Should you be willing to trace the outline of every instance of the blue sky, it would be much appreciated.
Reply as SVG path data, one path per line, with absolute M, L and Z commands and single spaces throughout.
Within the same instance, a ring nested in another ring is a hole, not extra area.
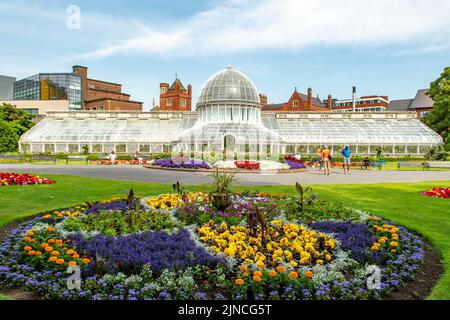
M 253 80 L 260 92 L 267 94 L 270 102 L 287 102 L 295 86 L 304 93 L 309 85 L 323 100 L 329 93 L 338 98 L 350 98 L 352 85 L 358 86 L 358 95 L 381 94 L 396 99 L 413 97 L 417 89 L 427 87 L 450 63 L 450 0 L 272 0 L 182 1 L 144 0 L 126 1 L 108 0 L 86 1 L 29 0 L 25 1 L 0 0 L 0 37 L 2 44 L 0 51 L 0 74 L 23 78 L 39 72 L 68 72 L 75 63 L 89 67 L 90 77 L 123 84 L 124 91 L 130 94 L 133 100 L 144 101 L 146 110 L 151 107 L 153 96 L 158 104 L 159 82 L 173 82 L 176 72 L 184 84 L 192 83 L 195 104 L 202 85 L 213 73 L 230 65 L 245 73 Z M 67 29 L 67 21 L 72 15 L 66 11 L 71 4 L 80 8 L 80 29 Z

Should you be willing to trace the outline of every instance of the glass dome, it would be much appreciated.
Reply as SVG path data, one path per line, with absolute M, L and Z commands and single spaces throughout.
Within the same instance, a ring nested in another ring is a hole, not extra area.
M 198 105 L 221 101 L 231 101 L 260 104 L 260 98 L 256 87 L 252 81 L 247 76 L 240 72 L 229 67 L 228 68 L 218 72 L 209 78 L 204 85 L 198 100 Z

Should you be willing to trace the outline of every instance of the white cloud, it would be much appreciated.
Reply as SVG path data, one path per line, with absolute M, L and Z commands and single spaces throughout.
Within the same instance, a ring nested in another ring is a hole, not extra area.
M 368 46 L 373 47 L 392 44 L 416 47 L 419 52 L 428 52 L 430 48 L 447 48 L 450 43 L 450 0 L 431 0 L 427 1 L 415 0 L 333 0 L 266 0 L 260 1 L 242 0 L 226 1 L 210 10 L 200 12 L 187 20 L 177 23 L 170 21 L 165 25 L 140 27 L 140 35 L 116 42 L 103 44 L 99 49 L 83 54 L 83 58 L 99 58 L 118 54 L 137 53 L 179 55 L 208 55 L 214 53 L 223 53 L 272 49 L 299 49 L 312 45 L 339 46 Z

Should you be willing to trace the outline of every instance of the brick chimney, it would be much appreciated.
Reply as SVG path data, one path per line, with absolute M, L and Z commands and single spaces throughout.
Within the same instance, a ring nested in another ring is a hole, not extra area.
M 330 112 L 332 109 L 332 96 L 330 95 L 328 95 L 327 106 Z
M 312 106 L 312 90 L 310 86 L 307 91 L 307 105 L 309 110 L 311 110 Z

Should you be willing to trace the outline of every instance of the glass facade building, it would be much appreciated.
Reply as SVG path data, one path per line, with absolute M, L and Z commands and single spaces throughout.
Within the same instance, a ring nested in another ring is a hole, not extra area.
M 261 112 L 258 92 L 253 82 L 239 71 L 228 68 L 217 73 L 206 82 L 202 89 L 195 112 L 166 111 L 141 113 L 123 112 L 54 112 L 23 135 L 20 140 L 20 147 L 23 152 L 81 152 L 84 145 L 93 153 L 107 153 L 113 150 L 118 153 L 134 153 L 137 149 L 142 153 L 175 152 L 190 153 L 198 157 L 206 153 L 220 154 L 268 158 L 287 153 L 314 154 L 318 147 L 326 145 L 334 150 L 338 154 L 343 145 L 349 144 L 356 155 L 374 155 L 381 146 L 385 154 L 396 155 L 419 155 L 427 153 L 432 147 L 442 144 L 442 138 L 418 119 L 415 113 L 397 112 L 382 112 L 376 113 L 294 112 L 289 111 L 274 113 Z
M 72 110 L 82 110 L 82 79 L 80 75 L 69 73 L 42 73 L 14 82 L 14 100 L 69 100 L 69 108 Z

